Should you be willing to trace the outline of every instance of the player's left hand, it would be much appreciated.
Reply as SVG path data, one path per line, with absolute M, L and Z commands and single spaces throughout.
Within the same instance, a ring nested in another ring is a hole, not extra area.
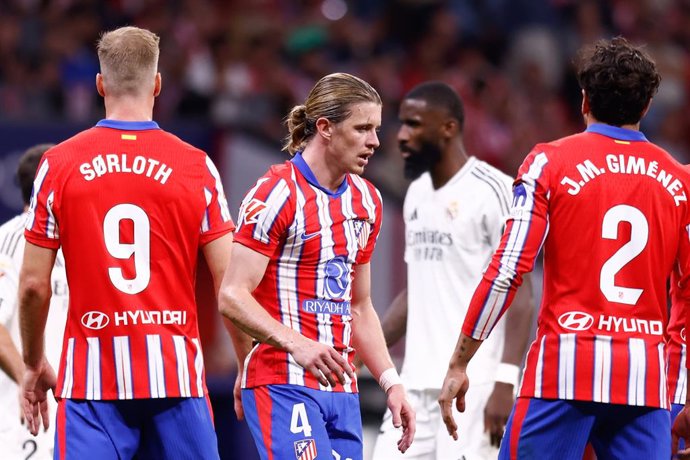
M 676 418 L 672 427 L 672 452 L 673 458 L 684 459 L 690 459 L 690 408 L 687 402 L 685 406 L 681 411 Z M 679 441 L 681 438 L 685 440 L 685 449 L 678 451 Z
M 238 421 L 242 421 L 244 419 L 244 415 L 241 394 L 241 382 L 243 373 L 242 369 L 238 369 L 238 374 L 235 380 L 233 391 L 234 403 L 234 410 L 236 414 Z
M 49 389 L 54 391 L 56 384 L 56 376 L 54 371 L 44 356 L 37 367 L 26 367 L 22 383 L 22 407 L 29 431 L 35 436 L 38 432 L 42 423 L 45 431 L 49 428 L 48 404 L 47 399 Z
M 402 436 L 397 444 L 398 450 L 403 453 L 409 448 L 413 441 L 416 428 L 416 421 L 414 409 L 407 400 L 404 387 L 400 383 L 390 387 L 387 392 L 387 405 L 391 412 L 393 425 L 397 428 L 402 427 L 403 431 Z
M 513 385 L 500 382 L 496 382 L 493 391 L 488 400 L 484 410 L 484 431 L 489 433 L 491 446 L 500 447 L 501 440 L 511 411 L 514 403 L 513 389 Z
M 457 398 L 456 403 L 456 408 L 461 412 L 465 412 L 465 395 L 469 388 L 469 379 L 464 368 L 452 366 L 448 370 L 438 400 L 441 410 L 442 418 L 449 434 L 454 440 L 458 440 L 457 426 L 452 413 L 452 406 L 453 400 Z

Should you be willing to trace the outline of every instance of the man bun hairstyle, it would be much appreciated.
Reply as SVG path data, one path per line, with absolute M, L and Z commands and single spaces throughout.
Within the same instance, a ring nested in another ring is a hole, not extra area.
M 316 121 L 320 118 L 325 118 L 334 123 L 338 123 L 348 118 L 351 114 L 351 106 L 358 103 L 369 102 L 381 105 L 382 101 L 377 91 L 365 81 L 353 75 L 345 73 L 333 73 L 321 78 L 313 87 L 304 103 L 292 108 L 285 120 L 289 132 L 285 139 L 283 150 L 287 151 L 292 155 L 304 149 L 309 140 L 311 140 L 316 132 Z

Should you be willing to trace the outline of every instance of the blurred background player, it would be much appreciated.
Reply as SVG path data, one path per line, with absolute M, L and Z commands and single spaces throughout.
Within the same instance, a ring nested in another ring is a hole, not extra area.
M 53 459 L 53 452 L 56 405 L 54 398 L 48 398 L 48 404 L 50 421 L 47 431 L 40 430 L 36 437 L 32 437 L 28 430 L 20 421 L 21 409 L 18 403 L 19 391 L 24 369 L 21 353 L 18 348 L 20 343 L 17 292 L 25 244 L 24 229 L 26 223 L 33 182 L 39 163 L 43 155 L 54 144 L 39 144 L 28 149 L 18 160 L 17 177 L 24 205 L 24 212 L 0 226 L 0 369 L 0 405 L 5 415 L 0 418 L 0 443 L 3 457 L 11 460 L 28 458 L 35 459 Z M 68 289 L 62 252 L 58 251 L 51 275 L 51 287 L 53 292 L 46 330 L 46 355 L 51 366 L 58 366 L 68 304 Z
M 370 295 L 370 261 L 381 225 L 381 196 L 374 186 L 360 177 L 379 144 L 377 133 L 381 120 L 381 97 L 368 83 L 350 74 L 338 73 L 325 76 L 316 83 L 303 105 L 294 106 L 287 118 L 289 133 L 285 147 L 294 159 L 271 168 L 246 195 L 240 210 L 230 266 L 220 291 L 221 311 L 237 325 L 258 340 L 244 363 L 242 406 L 262 459 L 313 458 L 359 459 L 363 457 L 362 430 L 358 389 L 352 366 L 355 350 L 385 391 L 395 425 L 404 429 L 397 446 L 403 453 L 411 444 L 415 428 L 414 413 L 405 398 L 405 391 L 389 355 Z
M 406 334 L 405 358 L 401 377 L 417 415 L 417 428 L 414 444 L 403 456 L 395 452 L 391 437 L 396 435 L 390 420 L 390 413 L 386 413 L 373 457 L 377 459 L 412 458 L 441 460 L 463 458 L 467 460 L 495 458 L 502 434 L 513 404 L 520 369 L 528 341 L 532 319 L 531 285 L 526 277 L 504 326 L 502 321 L 482 348 L 470 369 L 473 379 L 473 397 L 464 414 L 458 416 L 461 435 L 459 444 L 447 436 L 437 402 L 443 377 L 458 333 L 457 326 L 463 320 L 472 295 L 500 240 L 509 211 L 512 181 L 508 176 L 473 156 L 468 158 L 463 142 L 464 111 L 462 101 L 453 88 L 443 82 L 428 82 L 416 86 L 404 97 L 399 110 L 400 127 L 398 138 L 405 165 L 405 177 L 414 180 L 408 189 L 403 211 L 406 233 L 407 288 L 398 295 L 381 323 L 389 347 Z
M 159 37 L 147 30 L 125 26 L 102 35 L 97 47 L 102 71 L 96 77 L 97 92 L 104 98 L 106 119 L 46 152 L 37 174 L 25 233 L 27 242 L 19 283 L 20 323 L 26 372 L 23 383 L 24 412 L 32 432 L 37 433 L 41 420 L 46 424 L 46 392 L 55 386 L 57 377 L 44 355 L 44 330 L 51 293 L 49 276 L 58 248 L 63 248 L 70 292 L 69 313 L 55 395 L 59 396 L 55 458 L 219 458 L 204 378 L 203 359 L 198 333 L 194 286 L 198 250 L 203 252 L 217 289 L 228 261 L 233 227 L 220 179 L 212 160 L 204 153 L 159 128 L 152 120 L 154 101 L 161 91 L 161 76 L 157 71 Z
M 439 399 L 449 434 L 460 437 L 450 407 L 454 403 L 464 410 L 468 385 L 467 364 L 511 302 L 524 274 L 530 271 L 542 244 L 544 249 L 544 294 L 538 320 L 537 338 L 529 352 L 519 396 L 506 429 L 498 458 L 581 459 L 588 440 L 599 459 L 638 458 L 665 460 L 671 457 L 670 418 L 664 352 L 664 328 L 668 318 L 666 281 L 677 259 L 681 263 L 678 296 L 687 302 L 690 265 L 688 226 L 690 219 L 684 169 L 667 152 L 648 141 L 638 126 L 646 113 L 661 80 L 655 64 L 644 51 L 617 37 L 583 49 L 578 59 L 578 80 L 582 89 L 582 111 L 587 127 L 585 132 L 535 146 L 521 166 L 513 193 L 511 215 L 500 245 L 472 299 Z

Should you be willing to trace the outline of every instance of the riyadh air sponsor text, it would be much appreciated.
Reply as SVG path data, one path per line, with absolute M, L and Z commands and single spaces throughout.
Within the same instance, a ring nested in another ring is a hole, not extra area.
M 663 335 L 663 323 L 658 320 L 650 320 L 639 318 L 622 317 L 618 316 L 601 314 L 596 318 L 590 314 L 580 311 L 569 311 L 559 316 L 558 321 L 559 325 L 565 329 L 572 331 L 584 331 L 594 328 L 599 331 L 613 333 L 636 333 L 654 335 Z

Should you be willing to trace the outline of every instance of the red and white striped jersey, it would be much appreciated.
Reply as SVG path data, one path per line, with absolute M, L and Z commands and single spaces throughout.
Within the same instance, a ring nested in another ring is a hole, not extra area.
M 531 270 L 539 249 L 544 249 L 544 291 L 538 319 L 537 337 L 528 354 L 520 395 L 526 397 L 587 401 L 669 408 L 665 369 L 666 281 L 677 259 L 683 261 L 685 278 L 679 281 L 680 298 L 687 299 L 690 247 L 687 225 L 690 221 L 685 171 L 668 153 L 648 142 L 641 132 L 596 123 L 582 133 L 535 147 L 521 166 L 514 187 L 514 199 L 508 224 L 500 245 L 473 298 L 462 331 L 476 339 L 484 339 L 509 305 L 523 274 Z
M 668 393 L 672 404 L 677 404 L 684 405 L 686 401 L 687 385 L 686 352 L 687 348 L 686 343 L 686 318 L 687 312 L 684 304 L 678 294 L 678 284 L 680 277 L 678 271 L 674 270 L 671 279 L 671 287 L 670 291 L 671 301 L 671 312 L 667 331 L 668 339 L 667 351 L 666 355 L 667 359 L 667 367 Z
M 253 293 L 256 299 L 276 320 L 309 338 L 332 346 L 351 363 L 354 357 L 354 350 L 351 345 L 351 330 L 352 318 L 350 313 L 351 285 L 356 265 L 369 263 L 380 230 L 382 215 L 382 203 L 378 189 L 357 175 L 349 174 L 335 193 L 322 188 L 301 155 L 297 154 L 292 161 L 272 167 L 247 194 L 241 206 L 235 237 L 236 241 L 270 258 L 264 277 Z M 247 388 L 270 384 L 291 384 L 329 391 L 357 392 L 356 380 L 334 387 L 324 387 L 285 351 L 266 344 L 258 344 L 246 359 L 242 385 Z
M 198 251 L 201 246 L 234 230 L 218 172 L 206 154 L 158 128 L 156 123 L 103 120 L 94 127 L 81 133 L 46 152 L 37 172 L 25 234 L 27 240 L 42 247 L 63 249 L 70 294 L 68 315 L 56 393 L 57 397 L 96 400 L 177 397 L 201 397 L 205 395 L 203 360 L 198 333 L 194 285 Z

